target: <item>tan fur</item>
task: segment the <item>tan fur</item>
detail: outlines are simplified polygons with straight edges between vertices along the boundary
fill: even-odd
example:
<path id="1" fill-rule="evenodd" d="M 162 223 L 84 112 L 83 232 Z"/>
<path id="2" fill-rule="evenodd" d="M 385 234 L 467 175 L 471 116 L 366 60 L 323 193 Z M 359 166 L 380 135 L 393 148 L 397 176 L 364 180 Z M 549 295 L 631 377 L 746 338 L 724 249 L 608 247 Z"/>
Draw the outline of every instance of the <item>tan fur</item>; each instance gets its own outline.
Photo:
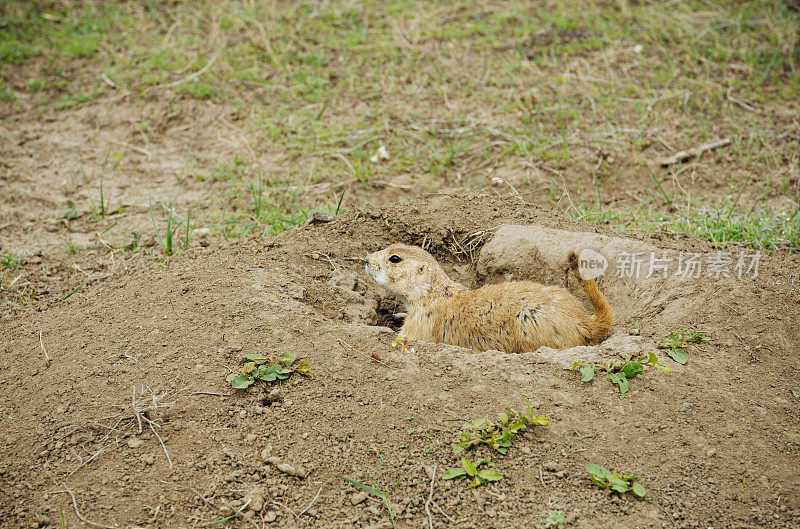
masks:
<path id="1" fill-rule="evenodd" d="M 406 305 L 407 315 L 400 333 L 408 339 L 450 344 L 478 350 L 498 349 L 510 353 L 532 352 L 542 346 L 561 348 L 598 343 L 609 331 L 613 319 L 610 305 L 593 280 L 583 281 L 578 274 L 578 258 L 572 251 L 569 256 L 569 266 L 596 312 L 591 315 L 573 295 L 563 288 L 524 281 L 488 285 L 471 291 L 449 278 L 433 256 L 420 248 L 401 244 L 395 244 L 367 256 L 366 272 L 374 281 L 399 297 Z M 393 264 L 389 259 L 395 255 L 402 260 Z"/>

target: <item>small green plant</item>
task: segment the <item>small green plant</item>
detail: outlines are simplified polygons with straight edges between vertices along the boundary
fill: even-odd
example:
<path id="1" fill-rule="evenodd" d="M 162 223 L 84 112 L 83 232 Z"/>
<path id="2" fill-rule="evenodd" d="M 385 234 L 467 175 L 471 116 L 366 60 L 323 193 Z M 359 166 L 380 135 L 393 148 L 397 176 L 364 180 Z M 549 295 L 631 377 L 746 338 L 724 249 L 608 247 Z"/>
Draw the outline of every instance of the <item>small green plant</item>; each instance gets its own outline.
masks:
<path id="1" fill-rule="evenodd" d="M 587 470 L 590 474 L 593 482 L 601 488 L 606 490 L 610 494 L 615 492 L 621 494 L 630 491 L 638 497 L 644 497 L 646 493 L 645 488 L 637 481 L 638 479 L 634 474 L 630 473 L 621 475 L 615 471 L 610 471 L 595 464 L 587 465 Z"/>
<path id="2" fill-rule="evenodd" d="M 27 80 L 26 85 L 26 90 L 33 92 L 37 92 L 43 90 L 47 87 L 47 80 L 43 78 L 32 78 Z"/>
<path id="3" fill-rule="evenodd" d="M 393 491 L 403 482 L 410 472 L 420 467 L 412 467 L 387 491 L 380 488 L 372 478 L 370 474 L 364 471 L 373 486 L 363 484 L 345 476 L 337 474 L 330 474 L 333 476 L 339 478 L 352 485 L 357 489 L 374 496 L 381 500 L 386 508 L 389 514 L 392 526 L 394 527 L 394 515 L 389 498 L 389 494 Z"/>
<path id="4" fill-rule="evenodd" d="M 562 511 L 558 510 L 549 510 L 547 518 L 545 521 L 545 527 L 556 527 L 560 529 L 566 526 L 568 522 L 566 517 Z"/>
<path id="5" fill-rule="evenodd" d="M 533 416 L 529 400 L 526 397 L 525 401 L 527 409 L 525 415 L 508 407 L 505 412 L 498 414 L 497 422 L 492 422 L 485 418 L 465 423 L 458 443 L 453 444 L 453 452 L 457 454 L 482 444 L 486 445 L 502 454 L 506 454 L 514 436 L 525 430 L 528 424 L 545 426 L 551 422 L 546 416 Z"/>
<path id="6" fill-rule="evenodd" d="M 593 364 L 584 364 L 576 361 L 570 369 L 571 371 L 579 370 L 581 374 L 581 382 L 588 382 L 593 381 L 596 371 L 605 371 L 612 383 L 617 384 L 621 394 L 627 393 L 629 389 L 629 381 L 644 372 L 644 366 L 650 366 L 668 373 L 672 372 L 669 368 L 659 363 L 657 356 L 652 352 L 648 352 L 648 354 L 641 356 L 634 360 L 623 362 L 619 361 L 611 362 L 605 365 Z"/>
<path id="7" fill-rule="evenodd" d="M 250 162 L 241 156 L 235 155 L 230 163 L 225 163 L 214 165 L 208 173 L 196 173 L 195 178 L 201 181 L 208 181 L 213 182 L 234 180 L 246 175 L 250 170 Z"/>
<path id="8" fill-rule="evenodd" d="M 84 184 L 88 194 L 91 206 L 92 217 L 103 219 L 105 216 L 105 206 L 103 188 L 103 179 L 101 174 L 99 186 L 99 208 L 94 201 L 91 192 L 89 192 L 89 186 L 85 171 L 81 164 L 81 171 Z"/>
<path id="9" fill-rule="evenodd" d="M 489 482 L 501 480 L 504 476 L 497 472 L 488 468 L 490 464 L 490 460 L 485 458 L 474 462 L 465 457 L 461 457 L 461 466 L 450 468 L 442 477 L 443 480 L 458 480 L 471 479 L 469 487 L 477 487 Z M 487 468 L 481 469 L 480 467 L 485 465 Z"/>
<path id="10" fill-rule="evenodd" d="M 0 268 L 5 269 L 18 268 L 22 264 L 24 264 L 24 259 L 19 255 L 11 251 L 4 251 L 0 256 Z"/>
<path id="11" fill-rule="evenodd" d="M 697 344 L 709 339 L 699 332 L 689 330 L 685 328 L 677 333 L 673 332 L 668 335 L 666 339 L 659 342 L 659 347 L 667 349 L 667 354 L 676 362 L 683 365 L 687 363 L 688 359 L 688 355 L 684 349 L 688 344 L 692 343 Z"/>
<path id="12" fill-rule="evenodd" d="M 190 209 L 187 209 L 187 216 L 185 221 L 176 220 L 175 213 L 175 203 L 181 189 L 179 189 L 172 201 L 167 211 L 167 218 L 163 237 L 156 224 L 153 211 L 152 200 L 150 202 L 149 209 L 152 223 L 156 237 L 162 250 L 165 255 L 170 256 L 175 253 L 175 235 L 182 224 L 185 226 L 185 232 L 182 240 L 179 238 L 181 250 L 187 250 L 189 246 L 189 242 L 190 236 L 196 225 L 197 217 L 193 224 L 190 219 Z"/>
<path id="13" fill-rule="evenodd" d="M 297 354 L 284 351 L 280 357 L 276 359 L 259 354 L 246 354 L 242 356 L 246 361 L 240 373 L 233 373 L 227 376 L 226 380 L 230 382 L 235 389 L 245 389 L 253 385 L 256 381 L 273 382 L 277 380 L 284 380 L 290 377 L 293 372 L 310 377 L 314 375 L 309 371 L 307 361 L 303 360 L 296 363 Z"/>
<path id="14" fill-rule="evenodd" d="M 81 217 L 83 213 L 77 210 L 75 203 L 71 200 L 67 200 L 68 211 L 64 214 L 64 218 L 69 219 L 73 219 Z"/>

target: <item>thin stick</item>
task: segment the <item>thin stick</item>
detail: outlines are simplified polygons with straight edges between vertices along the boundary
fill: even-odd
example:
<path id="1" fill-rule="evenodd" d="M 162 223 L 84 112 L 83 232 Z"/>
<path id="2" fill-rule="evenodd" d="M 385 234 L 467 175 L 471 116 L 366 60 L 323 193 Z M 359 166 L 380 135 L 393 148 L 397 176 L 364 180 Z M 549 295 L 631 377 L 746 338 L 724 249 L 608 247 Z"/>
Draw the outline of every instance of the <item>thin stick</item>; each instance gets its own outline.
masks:
<path id="1" fill-rule="evenodd" d="M 142 427 L 142 423 L 140 415 L 136 407 L 135 394 L 135 384 L 133 387 L 132 408 L 138 423 L 138 433 L 142 433 L 143 428 Z"/>
<path id="2" fill-rule="evenodd" d="M 354 177 L 358 178 L 358 173 L 350 162 L 343 154 L 335 152 L 334 152 L 330 154 L 333 157 L 339 158 L 344 161 L 344 162 L 347 166 L 352 172 Z"/>
<path id="3" fill-rule="evenodd" d="M 69 477 L 82 467 L 84 466 L 93 460 L 102 452 L 108 447 L 106 446 L 105 446 L 99 450 L 87 460 L 83 461 L 73 470 L 69 473 Z"/>
<path id="4" fill-rule="evenodd" d="M 431 504 L 434 488 L 434 482 L 436 474 L 437 467 L 434 466 L 430 484 L 430 490 L 428 498 L 425 503 L 425 510 L 427 514 L 429 523 L 429 529 L 433 529 L 433 519 L 430 510 L 430 502 Z"/>
<path id="5" fill-rule="evenodd" d="M 138 363 L 139 362 L 138 359 L 128 354 L 132 348 L 132 346 L 131 346 L 123 353 L 124 357 L 129 358 L 133 360 Z"/>
<path id="6" fill-rule="evenodd" d="M 230 393 L 220 393 L 201 391 L 198 391 L 190 393 L 190 395 L 206 395 L 223 397 L 227 397 L 233 395 Z"/>
<path id="7" fill-rule="evenodd" d="M 270 505 L 275 506 L 277 506 L 287 510 L 289 512 L 297 519 L 299 517 L 291 508 L 284 504 L 279 502 L 271 502 Z"/>
<path id="8" fill-rule="evenodd" d="M 761 113 L 761 111 L 748 104 L 743 101 L 736 98 L 731 95 L 732 87 L 729 87 L 727 91 L 726 96 L 727 100 L 731 102 L 739 105 L 749 111 L 756 113 Z"/>
<path id="9" fill-rule="evenodd" d="M 452 523 L 457 523 L 452 519 L 439 505 L 434 502 L 433 504 L 446 519 Z"/>
<path id="10" fill-rule="evenodd" d="M 147 421 L 148 425 L 158 439 L 163 449 L 168 460 L 169 466 L 171 470 L 173 468 L 173 464 L 171 460 L 170 456 L 162 439 L 155 429 L 153 425 L 155 423 L 146 417 L 143 418 Z"/>
<path id="11" fill-rule="evenodd" d="M 39 340 L 42 351 L 46 359 L 46 366 L 50 368 L 51 362 L 51 360 L 43 344 L 42 333 L 41 329 L 39 332 Z"/>
<path id="12" fill-rule="evenodd" d="M 547 486 L 546 485 L 543 479 L 542 465 L 539 465 L 539 474 L 540 480 L 543 486 Z"/>
<path id="13" fill-rule="evenodd" d="M 161 85 L 152 86 L 144 91 L 147 92 L 153 89 L 162 88 L 171 88 L 196 79 L 208 70 L 211 66 L 218 58 L 218 54 L 215 53 L 206 65 L 198 71 L 180 80 L 174 82 Z"/>
<path id="14" fill-rule="evenodd" d="M 72 500 L 73 504 L 76 514 L 80 521 L 87 524 L 108 529 L 115 529 L 116 526 L 111 526 L 98 523 L 90 521 L 80 514 L 78 507 L 77 502 L 75 495 L 72 491 L 68 489 L 52 491 L 53 494 L 65 493 L 69 494 Z"/>
<path id="15" fill-rule="evenodd" d="M 306 508 L 297 515 L 298 518 L 308 511 L 317 499 L 321 492 L 322 488 L 321 486 L 315 496 Z"/>
<path id="16" fill-rule="evenodd" d="M 725 138 L 723 139 L 709 142 L 693 148 L 675 153 L 670 157 L 661 161 L 660 164 L 663 166 L 669 166 L 683 161 L 687 159 L 701 155 L 705 151 L 711 150 L 729 145 L 731 142 L 731 138 Z"/>

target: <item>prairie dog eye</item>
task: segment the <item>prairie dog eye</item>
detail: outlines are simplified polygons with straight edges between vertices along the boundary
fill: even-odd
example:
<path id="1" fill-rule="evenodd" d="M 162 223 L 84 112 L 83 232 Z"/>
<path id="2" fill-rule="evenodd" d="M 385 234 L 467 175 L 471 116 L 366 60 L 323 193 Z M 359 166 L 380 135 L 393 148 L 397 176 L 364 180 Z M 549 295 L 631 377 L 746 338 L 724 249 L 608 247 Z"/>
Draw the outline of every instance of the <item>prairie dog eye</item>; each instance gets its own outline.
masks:
<path id="1" fill-rule="evenodd" d="M 393 255 L 389 257 L 389 261 L 392 263 L 398 263 L 402 261 L 402 258 L 397 255 Z"/>

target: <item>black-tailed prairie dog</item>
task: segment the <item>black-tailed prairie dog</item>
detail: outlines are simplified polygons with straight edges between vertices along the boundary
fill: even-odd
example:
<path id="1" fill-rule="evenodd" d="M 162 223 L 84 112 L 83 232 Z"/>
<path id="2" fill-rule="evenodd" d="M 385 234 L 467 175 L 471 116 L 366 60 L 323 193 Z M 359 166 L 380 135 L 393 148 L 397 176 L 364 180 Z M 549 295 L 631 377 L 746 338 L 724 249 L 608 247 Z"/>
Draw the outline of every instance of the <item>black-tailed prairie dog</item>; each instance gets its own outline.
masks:
<path id="1" fill-rule="evenodd" d="M 612 323 L 612 311 L 605 297 L 599 290 L 594 280 L 583 280 L 578 273 L 578 258 L 573 251 L 568 256 L 569 266 L 594 309 L 591 315 L 576 298 L 564 288 L 525 281 L 518 281 L 489 285 L 472 290 L 450 279 L 432 255 L 418 247 L 401 244 L 395 244 L 367 256 L 366 273 L 379 285 L 392 292 L 406 304 L 407 314 L 400 332 L 407 339 L 449 344 L 479 350 L 497 349 L 510 353 L 534 351 L 543 345 L 559 349 L 598 343 L 608 332 Z"/>

